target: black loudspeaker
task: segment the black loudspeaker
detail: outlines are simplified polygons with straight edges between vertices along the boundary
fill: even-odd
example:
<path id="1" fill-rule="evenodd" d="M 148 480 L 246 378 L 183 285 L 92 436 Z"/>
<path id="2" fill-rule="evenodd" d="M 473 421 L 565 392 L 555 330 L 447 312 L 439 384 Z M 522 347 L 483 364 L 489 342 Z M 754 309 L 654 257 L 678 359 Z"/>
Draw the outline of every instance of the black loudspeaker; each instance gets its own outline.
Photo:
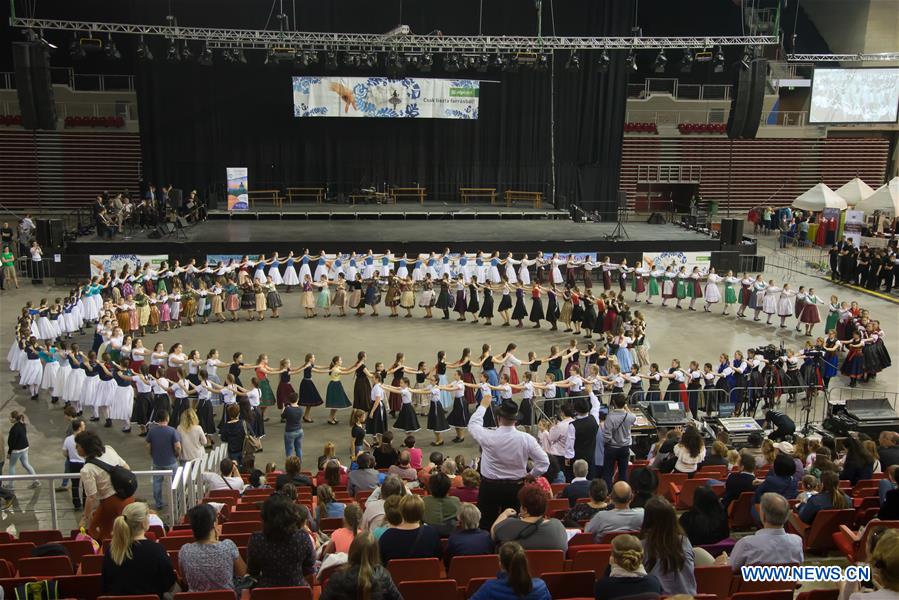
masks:
<path id="1" fill-rule="evenodd" d="M 732 232 L 731 219 L 722 219 L 720 223 L 719 238 L 722 244 L 723 245 L 727 245 L 732 244 L 731 237 Z"/>
<path id="2" fill-rule="evenodd" d="M 720 274 L 724 274 L 728 271 L 739 272 L 741 263 L 739 252 L 735 252 L 713 251 L 711 254 L 711 267 L 715 268 L 716 272 Z"/>
<path id="3" fill-rule="evenodd" d="M 732 244 L 738 245 L 742 243 L 743 236 L 744 222 L 742 219 L 732 219 L 731 228 L 732 235 L 731 236 Z"/>
<path id="4" fill-rule="evenodd" d="M 178 224 L 181 228 L 185 228 L 189 227 L 189 223 L 187 219 L 184 217 L 179 216 L 177 219 Z"/>
<path id="5" fill-rule="evenodd" d="M 169 192 L 169 203 L 172 208 L 176 210 L 180 209 L 182 205 L 183 199 L 183 193 L 181 189 L 171 189 Z"/>
<path id="6" fill-rule="evenodd" d="M 657 212 L 653 212 L 649 218 L 648 217 L 647 223 L 652 224 L 666 224 L 666 219 L 662 214 Z"/>
<path id="7" fill-rule="evenodd" d="M 743 132 L 746 127 L 752 82 L 752 71 L 738 66 L 734 84 L 732 90 L 732 99 L 727 124 L 727 134 L 729 138 L 739 138 L 743 136 Z"/>
<path id="8" fill-rule="evenodd" d="M 50 75 L 49 59 L 47 50 L 42 44 L 35 42 L 14 42 L 13 47 L 13 57 L 17 92 L 24 129 L 38 129 L 55 130 L 57 123 L 54 96 Z"/>
<path id="9" fill-rule="evenodd" d="M 751 67 L 752 79 L 751 84 L 745 124 L 742 135 L 746 139 L 754 139 L 760 126 L 768 68 L 768 62 L 766 58 L 752 60 Z"/>
<path id="10" fill-rule="evenodd" d="M 623 210 L 627 210 L 628 205 L 627 192 L 620 190 L 618 192 L 618 208 Z"/>
<path id="11" fill-rule="evenodd" d="M 52 250 L 61 250 L 64 246 L 64 232 L 62 219 L 37 219 L 35 224 L 36 226 L 36 239 L 45 252 Z"/>

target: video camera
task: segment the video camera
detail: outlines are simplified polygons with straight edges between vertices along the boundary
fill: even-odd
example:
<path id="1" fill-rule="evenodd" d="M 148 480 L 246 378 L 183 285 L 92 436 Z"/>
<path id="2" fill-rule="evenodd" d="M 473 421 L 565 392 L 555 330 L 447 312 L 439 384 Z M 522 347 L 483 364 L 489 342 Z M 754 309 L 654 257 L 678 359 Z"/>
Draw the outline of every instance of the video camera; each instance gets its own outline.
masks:
<path id="1" fill-rule="evenodd" d="M 748 350 L 756 355 L 761 356 L 770 363 L 775 362 L 783 353 L 784 348 L 782 342 L 780 348 L 779 348 L 772 344 Z"/>

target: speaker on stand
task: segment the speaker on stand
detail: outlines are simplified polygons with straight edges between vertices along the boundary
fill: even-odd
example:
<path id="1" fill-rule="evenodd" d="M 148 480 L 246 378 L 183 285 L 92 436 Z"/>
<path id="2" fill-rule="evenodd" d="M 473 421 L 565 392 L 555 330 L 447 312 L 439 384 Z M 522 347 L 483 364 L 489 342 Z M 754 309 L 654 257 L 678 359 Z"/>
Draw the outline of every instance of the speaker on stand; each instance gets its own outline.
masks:
<path id="1" fill-rule="evenodd" d="M 604 237 L 608 240 L 629 239 L 629 236 L 623 224 L 627 217 L 627 193 L 622 190 L 618 190 L 618 200 L 616 208 L 617 221 L 616 226 L 612 233 Z"/>
<path id="2" fill-rule="evenodd" d="M 56 130 L 57 121 L 52 83 L 51 82 L 48 49 L 41 42 L 14 42 L 13 47 L 13 59 L 17 94 L 24 129 L 33 129 Z"/>
<path id="3" fill-rule="evenodd" d="M 752 72 L 748 69 L 744 69 L 738 65 L 737 68 L 738 72 L 732 90 L 733 95 L 728 116 L 727 127 L 727 134 L 729 138 L 733 139 L 742 137 L 747 121 L 750 96 L 750 90 L 752 82 Z"/>

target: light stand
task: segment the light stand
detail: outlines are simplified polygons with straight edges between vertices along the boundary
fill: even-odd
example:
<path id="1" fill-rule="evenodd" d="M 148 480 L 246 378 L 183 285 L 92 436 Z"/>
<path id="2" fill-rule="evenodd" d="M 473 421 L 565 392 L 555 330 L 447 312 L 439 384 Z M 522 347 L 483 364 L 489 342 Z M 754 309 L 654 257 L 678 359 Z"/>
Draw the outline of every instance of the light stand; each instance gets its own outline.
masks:
<path id="1" fill-rule="evenodd" d="M 615 229 L 611 233 L 604 236 L 604 239 L 614 241 L 622 239 L 629 239 L 629 236 L 623 224 L 623 223 L 627 216 L 627 208 L 619 206 L 616 211 L 616 215 L 617 221 Z"/>

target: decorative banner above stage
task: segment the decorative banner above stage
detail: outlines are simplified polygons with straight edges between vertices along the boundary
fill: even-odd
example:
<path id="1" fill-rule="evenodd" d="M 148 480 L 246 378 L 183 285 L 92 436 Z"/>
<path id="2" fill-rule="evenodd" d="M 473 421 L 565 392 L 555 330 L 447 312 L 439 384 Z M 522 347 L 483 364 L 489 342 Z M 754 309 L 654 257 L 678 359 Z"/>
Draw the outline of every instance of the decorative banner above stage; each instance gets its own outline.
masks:
<path id="1" fill-rule="evenodd" d="M 243 211 L 248 210 L 249 206 L 248 185 L 248 167 L 226 167 L 227 193 L 228 211 Z"/>
<path id="2" fill-rule="evenodd" d="M 654 266 L 664 268 L 670 265 L 675 272 L 682 266 L 686 267 L 687 272 L 691 271 L 693 267 L 697 267 L 701 270 L 707 271 L 711 265 L 711 253 L 705 252 L 676 252 L 643 253 L 643 264 L 651 263 Z"/>
<path id="3" fill-rule="evenodd" d="M 133 273 L 142 270 L 144 263 L 149 263 L 153 269 L 158 269 L 162 262 L 168 261 L 170 255 L 164 254 L 149 255 L 131 254 L 113 254 L 111 255 L 90 255 L 89 259 L 91 272 L 91 276 L 98 276 L 113 270 L 119 272 L 126 264 L 129 268 L 129 272 Z"/>
<path id="4" fill-rule="evenodd" d="M 293 77 L 294 117 L 352 117 L 478 119 L 480 81 L 476 80 L 456 80 L 421 78 L 392 79 L 380 77 Z"/>

